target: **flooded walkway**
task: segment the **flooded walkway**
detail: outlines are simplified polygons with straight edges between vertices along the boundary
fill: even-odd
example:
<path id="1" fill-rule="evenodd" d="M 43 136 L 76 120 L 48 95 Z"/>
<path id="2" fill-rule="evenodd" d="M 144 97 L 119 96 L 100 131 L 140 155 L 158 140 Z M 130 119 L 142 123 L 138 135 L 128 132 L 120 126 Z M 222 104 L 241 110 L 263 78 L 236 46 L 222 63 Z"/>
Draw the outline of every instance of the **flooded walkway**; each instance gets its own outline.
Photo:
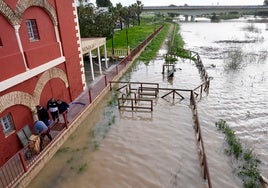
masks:
<path id="1" fill-rule="evenodd" d="M 112 93 L 109 93 L 105 98 L 83 122 L 34 180 L 30 183 L 29 187 L 77 187 L 108 188 L 145 187 L 165 187 L 169 188 L 178 187 L 205 187 L 206 183 L 202 178 L 198 155 L 195 135 L 193 127 L 192 112 L 189 106 L 190 93 L 183 93 L 185 99 L 181 101 L 179 95 L 173 100 L 171 95 L 163 99 L 159 97 L 154 100 L 154 108 L 153 112 L 141 112 L 119 111 L 116 105 L 111 105 L 112 97 Z M 147 66 L 139 62 L 120 80 L 125 81 L 142 81 L 159 83 L 160 87 L 192 89 L 200 85 L 201 81 L 198 71 L 193 62 L 179 60 L 176 66 L 176 71 L 173 80 L 168 79 L 165 74 L 162 74 L 163 56 L 165 49 L 161 49 L 158 57 L 151 63 Z M 159 96 L 163 96 L 166 92 L 161 91 Z"/>

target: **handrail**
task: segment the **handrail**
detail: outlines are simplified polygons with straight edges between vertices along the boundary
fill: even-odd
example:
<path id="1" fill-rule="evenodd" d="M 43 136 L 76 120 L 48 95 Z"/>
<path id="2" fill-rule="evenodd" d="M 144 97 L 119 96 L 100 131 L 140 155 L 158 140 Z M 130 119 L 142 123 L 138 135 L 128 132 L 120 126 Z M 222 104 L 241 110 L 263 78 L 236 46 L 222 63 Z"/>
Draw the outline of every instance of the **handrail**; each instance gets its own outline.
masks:
<path id="1" fill-rule="evenodd" d="M 203 178 L 207 180 L 209 188 L 212 188 L 211 180 L 210 176 L 209 171 L 206 154 L 205 151 L 204 143 L 201 131 L 198 114 L 196 102 L 194 94 L 197 89 L 201 88 L 200 91 L 200 96 L 201 98 L 202 94 L 203 89 L 208 95 L 209 90 L 210 80 L 208 76 L 207 72 L 202 62 L 201 58 L 197 52 L 186 50 L 187 51 L 190 53 L 190 58 L 194 61 L 196 65 L 199 70 L 199 72 L 203 81 L 198 87 L 194 88 L 191 92 L 191 96 L 190 98 L 192 107 L 193 115 L 195 126 L 195 132 L 197 136 L 198 139 L 197 140 L 199 144 L 199 150 L 201 144 L 201 149 L 199 153 L 201 160 L 201 165 L 203 168 Z M 204 89 L 203 87 L 204 85 Z"/>
<path id="2" fill-rule="evenodd" d="M 211 182 L 208 165 L 207 166 L 207 161 L 204 144 L 203 139 L 201 132 L 201 130 L 198 116 L 197 107 L 194 95 L 194 91 L 191 91 L 191 97 L 190 97 L 193 113 L 194 120 L 195 126 L 195 132 L 197 136 L 197 140 L 198 142 L 201 146 L 201 148 L 199 146 L 200 151 L 199 153 L 201 160 L 201 165 L 203 168 L 203 178 L 206 179 L 207 179 L 209 188 L 212 188 Z"/>

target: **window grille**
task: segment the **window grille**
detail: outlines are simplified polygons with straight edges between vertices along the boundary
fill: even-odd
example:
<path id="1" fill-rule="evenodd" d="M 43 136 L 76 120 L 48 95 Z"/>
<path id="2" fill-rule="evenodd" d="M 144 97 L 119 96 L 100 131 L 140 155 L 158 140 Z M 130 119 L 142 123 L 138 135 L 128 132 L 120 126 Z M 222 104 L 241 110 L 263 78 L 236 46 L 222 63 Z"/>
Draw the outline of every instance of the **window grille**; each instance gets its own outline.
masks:
<path id="1" fill-rule="evenodd" d="M 36 21 L 35 19 L 28 19 L 30 20 L 26 20 L 26 23 L 28 34 L 30 41 L 35 41 L 40 39 L 37 26 Z"/>
<path id="2" fill-rule="evenodd" d="M 6 137 L 7 136 L 11 133 L 11 132 L 15 130 L 14 127 L 14 126 L 11 115 L 10 113 L 5 116 L 0 118 L 0 124 L 2 125 L 3 131 Z"/>

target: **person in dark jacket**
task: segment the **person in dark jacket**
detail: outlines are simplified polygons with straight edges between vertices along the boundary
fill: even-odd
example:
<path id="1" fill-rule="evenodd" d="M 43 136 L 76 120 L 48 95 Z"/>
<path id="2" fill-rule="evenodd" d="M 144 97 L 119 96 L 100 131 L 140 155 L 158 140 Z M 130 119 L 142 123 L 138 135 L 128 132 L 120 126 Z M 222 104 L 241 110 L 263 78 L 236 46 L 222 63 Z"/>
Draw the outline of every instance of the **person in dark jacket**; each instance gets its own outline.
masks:
<path id="1" fill-rule="evenodd" d="M 68 104 L 65 102 L 59 99 L 57 101 L 59 113 L 61 114 L 65 112 L 66 111 L 67 112 L 69 108 L 69 104 Z"/>
<path id="2" fill-rule="evenodd" d="M 59 119 L 59 114 L 57 101 L 53 98 L 52 98 L 48 101 L 47 105 L 47 109 L 50 111 L 53 121 L 55 121 L 55 119 L 58 123 Z"/>
<path id="3" fill-rule="evenodd" d="M 66 121 L 67 125 L 69 122 L 67 119 L 67 113 L 69 109 L 69 104 L 68 104 L 65 102 L 59 99 L 57 101 L 59 112 L 61 114 L 63 114 L 65 111 L 66 115 L 66 119 L 67 123 Z"/>
<path id="4" fill-rule="evenodd" d="M 39 120 L 44 122 L 46 125 L 47 126 L 49 126 L 50 125 L 49 120 L 49 114 L 46 109 L 39 105 L 37 105 L 36 108 L 37 108 L 37 112 L 38 118 Z"/>

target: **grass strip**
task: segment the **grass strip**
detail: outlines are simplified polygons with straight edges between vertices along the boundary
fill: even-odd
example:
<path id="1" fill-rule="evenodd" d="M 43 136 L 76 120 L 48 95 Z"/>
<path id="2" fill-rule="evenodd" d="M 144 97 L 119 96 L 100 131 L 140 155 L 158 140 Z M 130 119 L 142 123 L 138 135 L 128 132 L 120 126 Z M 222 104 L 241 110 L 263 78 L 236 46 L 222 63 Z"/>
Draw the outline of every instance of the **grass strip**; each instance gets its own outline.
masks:
<path id="1" fill-rule="evenodd" d="M 225 134 L 225 139 L 229 146 L 225 151 L 227 155 L 232 156 L 237 160 L 237 164 L 238 164 L 235 170 L 238 176 L 242 179 L 244 188 L 261 188 L 262 186 L 261 176 L 259 167 L 260 161 L 253 152 L 253 149 L 244 147 L 240 141 L 241 140 L 236 137 L 235 132 L 228 125 L 224 120 L 220 119 L 219 121 L 215 123 L 216 127 Z"/>
<path id="2" fill-rule="evenodd" d="M 162 30 L 158 34 L 150 43 L 141 54 L 138 59 L 139 61 L 143 61 L 145 64 L 149 64 L 150 61 L 154 58 L 161 47 L 165 39 L 169 29 L 170 25 L 171 24 L 166 24 Z"/>
<path id="3" fill-rule="evenodd" d="M 126 28 L 122 29 L 124 30 L 119 30 L 115 31 L 113 39 L 115 49 L 125 49 L 127 48 L 127 44 L 130 48 L 131 49 L 133 49 L 146 39 L 149 35 L 153 33 L 155 29 L 160 27 L 160 24 L 144 23 L 143 23 L 139 26 L 137 26 L 131 27 L 126 30 Z M 112 48 L 112 39 L 108 39 L 106 44 L 107 46 L 107 48 Z M 127 42 L 127 38 L 128 40 L 128 45 Z"/>

